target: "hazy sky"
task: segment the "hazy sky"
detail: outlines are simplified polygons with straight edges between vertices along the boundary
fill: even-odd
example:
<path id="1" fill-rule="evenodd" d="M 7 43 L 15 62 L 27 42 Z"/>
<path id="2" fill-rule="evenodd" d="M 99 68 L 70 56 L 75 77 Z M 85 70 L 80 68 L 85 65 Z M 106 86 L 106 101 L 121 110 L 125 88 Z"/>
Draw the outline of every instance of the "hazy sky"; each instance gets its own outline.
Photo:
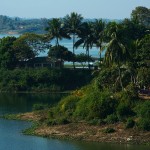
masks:
<path id="1" fill-rule="evenodd" d="M 7 15 L 12 17 L 16 17 L 16 16 L 20 17 L 31 18 L 48 18 L 59 17 L 63 17 L 67 14 L 70 14 L 70 12 L 76 12 L 82 14 L 84 18 L 99 18 L 118 19 L 129 18 L 132 11 L 135 7 L 140 6 L 144 6 L 148 8 L 150 8 L 150 0 L 0 0 L 0 7 L 1 5 L 0 11 L 0 15 Z"/>

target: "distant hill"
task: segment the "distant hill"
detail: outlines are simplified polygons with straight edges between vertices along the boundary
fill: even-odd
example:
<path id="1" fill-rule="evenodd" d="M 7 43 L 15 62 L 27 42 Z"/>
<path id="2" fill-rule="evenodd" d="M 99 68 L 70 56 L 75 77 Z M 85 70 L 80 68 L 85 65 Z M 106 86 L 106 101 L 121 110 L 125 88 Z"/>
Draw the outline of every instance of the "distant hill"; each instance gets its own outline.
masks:
<path id="1" fill-rule="evenodd" d="M 28 32 L 39 33 L 45 33 L 45 28 L 47 27 L 47 23 L 49 19 L 45 18 L 37 19 L 28 19 L 16 17 L 11 17 L 0 15 L 0 34 L 20 34 Z M 106 23 L 112 21 L 112 20 L 107 19 L 103 19 Z M 84 19 L 84 21 L 93 21 L 96 19 Z M 114 20 L 113 21 L 119 22 L 122 20 Z"/>
<path id="2" fill-rule="evenodd" d="M 102 18 L 103 21 L 107 23 L 113 21 L 118 22 L 118 23 L 123 21 L 120 19 L 108 19 Z M 85 19 L 83 20 L 87 22 L 90 21 L 94 22 L 94 21 L 98 18 L 93 18 L 95 19 Z"/>
<path id="3" fill-rule="evenodd" d="M 17 17 L 13 18 L 6 16 L 4 16 L 0 15 L 0 33 L 5 33 L 9 34 L 9 33 L 11 34 L 16 33 L 21 34 L 26 32 L 43 33 L 44 33 L 45 29 L 47 25 L 48 19 L 44 18 L 40 19 L 27 19 L 19 18 Z"/>

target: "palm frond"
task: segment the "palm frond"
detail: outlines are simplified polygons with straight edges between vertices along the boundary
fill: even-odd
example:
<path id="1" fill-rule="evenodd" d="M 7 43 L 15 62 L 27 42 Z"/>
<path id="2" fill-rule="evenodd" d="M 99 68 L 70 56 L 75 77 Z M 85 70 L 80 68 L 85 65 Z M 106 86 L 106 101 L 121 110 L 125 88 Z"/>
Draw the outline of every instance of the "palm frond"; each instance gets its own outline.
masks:
<path id="1" fill-rule="evenodd" d="M 74 45 L 75 48 L 78 48 L 82 43 L 83 45 L 84 41 L 83 39 L 79 39 Z"/>

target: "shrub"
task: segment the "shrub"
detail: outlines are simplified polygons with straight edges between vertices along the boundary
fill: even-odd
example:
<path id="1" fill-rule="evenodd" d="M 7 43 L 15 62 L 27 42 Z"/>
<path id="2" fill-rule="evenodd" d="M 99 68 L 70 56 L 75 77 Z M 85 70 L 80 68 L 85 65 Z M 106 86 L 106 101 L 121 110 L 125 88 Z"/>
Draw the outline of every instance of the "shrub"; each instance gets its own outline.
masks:
<path id="1" fill-rule="evenodd" d="M 138 109 L 138 113 L 139 117 L 144 118 L 146 118 L 150 120 L 150 101 L 145 101 L 144 103 L 140 105 Z"/>
<path id="2" fill-rule="evenodd" d="M 133 111 L 131 110 L 130 106 L 124 103 L 120 103 L 117 108 L 117 114 L 119 119 L 122 120 L 129 116 L 133 115 Z"/>
<path id="3" fill-rule="evenodd" d="M 83 118 L 84 119 L 88 119 L 86 118 L 92 119 L 96 118 L 103 119 L 108 115 L 114 113 L 116 105 L 116 101 L 112 98 L 111 99 L 111 95 L 109 91 L 103 91 L 101 92 L 99 91 L 94 90 L 88 93 L 78 102 L 76 112 L 75 110 L 75 115 Z"/>
<path id="4" fill-rule="evenodd" d="M 150 131 L 150 101 L 145 101 L 143 104 L 139 105 L 137 112 L 139 117 L 138 126 L 140 129 Z"/>
<path id="5" fill-rule="evenodd" d="M 69 120 L 64 117 L 59 119 L 58 118 L 57 123 L 58 125 L 62 125 L 69 124 L 71 122 Z"/>
<path id="6" fill-rule="evenodd" d="M 150 131 L 150 119 L 145 118 L 141 118 L 138 122 L 138 127 L 143 130 Z"/>
<path id="7" fill-rule="evenodd" d="M 101 119 L 93 119 L 87 122 L 91 125 L 104 125 L 106 123 Z"/>
<path id="8" fill-rule="evenodd" d="M 57 125 L 64 125 L 70 123 L 70 121 L 64 117 L 60 118 L 54 119 L 48 119 L 46 123 L 48 126 Z"/>
<path id="9" fill-rule="evenodd" d="M 138 99 L 138 92 L 137 87 L 134 87 L 136 86 L 132 83 L 130 83 L 126 88 L 127 91 L 125 91 L 128 96 L 129 99 L 133 101 L 137 101 Z"/>
<path id="10" fill-rule="evenodd" d="M 47 126 L 50 126 L 57 125 L 57 123 L 55 119 L 50 120 L 52 119 L 50 119 L 46 121 Z"/>
<path id="11" fill-rule="evenodd" d="M 48 114 L 48 118 L 51 119 L 55 118 L 54 117 L 54 113 L 53 110 L 49 110 Z"/>
<path id="12" fill-rule="evenodd" d="M 126 123 L 126 128 L 133 128 L 135 125 L 135 121 L 133 119 L 129 118 Z"/>
<path id="13" fill-rule="evenodd" d="M 70 95 L 62 99 L 58 105 L 58 110 L 60 113 L 64 113 L 65 112 L 71 114 L 75 111 L 77 102 L 78 102 L 80 98 L 78 96 Z"/>
<path id="14" fill-rule="evenodd" d="M 106 119 L 105 118 L 106 123 L 111 124 L 113 124 L 119 121 L 117 116 L 114 114 L 110 114 L 112 115 L 108 115 Z"/>
<path id="15" fill-rule="evenodd" d="M 102 131 L 105 133 L 114 133 L 115 131 L 115 129 L 111 128 L 107 128 Z"/>
<path id="16" fill-rule="evenodd" d="M 0 75 L 0 90 L 7 91 L 33 91 L 31 90 L 40 91 L 53 91 L 72 90 L 78 88 L 90 82 L 92 78 L 91 73 L 91 71 L 87 70 L 75 70 L 65 69 L 61 69 L 53 68 L 55 69 L 49 68 L 31 68 L 21 68 L 20 69 L 8 70 L 5 69 L 5 70 L 0 69 L 1 74 Z M 79 79 L 83 78 L 82 79 L 82 80 Z"/>

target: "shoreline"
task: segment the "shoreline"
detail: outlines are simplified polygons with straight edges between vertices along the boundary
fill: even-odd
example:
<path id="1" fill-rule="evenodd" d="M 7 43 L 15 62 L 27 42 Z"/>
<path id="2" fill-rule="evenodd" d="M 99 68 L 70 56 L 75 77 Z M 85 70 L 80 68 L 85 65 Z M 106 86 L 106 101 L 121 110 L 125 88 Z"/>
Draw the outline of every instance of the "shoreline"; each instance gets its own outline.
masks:
<path id="1" fill-rule="evenodd" d="M 11 91 L 13 92 L 7 91 L 0 91 L 0 93 L 6 93 L 19 94 L 37 94 L 38 93 L 43 94 L 47 93 L 45 94 L 68 94 L 72 92 L 73 91 L 58 91 L 54 92 L 48 91 L 50 92 L 46 91 L 21 91 L 23 92 L 15 91 Z"/>
<path id="2" fill-rule="evenodd" d="M 42 114 L 35 112 L 31 112 L 22 114 L 14 115 L 8 115 L 3 119 L 10 119 L 28 121 L 32 121 L 34 125 L 22 132 L 26 135 L 30 135 L 43 137 L 50 138 L 62 139 L 71 140 L 78 140 L 94 142 L 116 143 L 119 144 L 134 144 L 139 145 L 137 144 L 146 145 L 150 145 L 150 131 L 141 131 L 135 128 L 131 129 L 125 129 L 124 125 L 123 123 L 119 123 L 106 125 L 90 125 L 85 122 L 71 123 L 63 125 L 54 125 L 48 126 L 45 124 L 40 123 L 40 124 L 37 122 L 42 122 L 43 118 L 45 112 L 43 110 Z M 112 128 L 116 131 L 109 133 L 103 132 L 108 128 Z"/>

